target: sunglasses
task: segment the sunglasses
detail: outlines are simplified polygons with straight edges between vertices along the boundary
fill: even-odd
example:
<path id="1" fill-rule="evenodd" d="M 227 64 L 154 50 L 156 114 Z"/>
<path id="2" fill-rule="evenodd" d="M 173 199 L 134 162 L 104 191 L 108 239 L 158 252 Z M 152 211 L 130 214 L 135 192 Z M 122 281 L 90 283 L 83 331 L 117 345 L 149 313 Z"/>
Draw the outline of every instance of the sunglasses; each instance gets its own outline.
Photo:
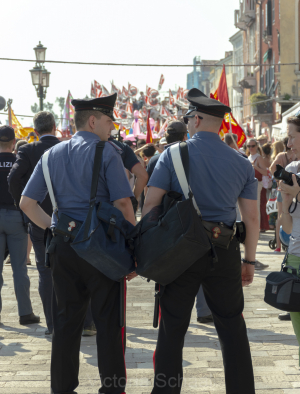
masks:
<path id="1" fill-rule="evenodd" d="M 187 117 L 186 116 L 184 117 L 183 118 L 185 124 L 187 125 L 189 120 L 190 119 L 196 116 L 198 116 L 199 119 L 203 119 L 204 118 L 200 116 L 195 114 L 195 115 Z"/>
<path id="2" fill-rule="evenodd" d="M 248 148 L 254 148 L 258 145 L 247 145 Z"/>

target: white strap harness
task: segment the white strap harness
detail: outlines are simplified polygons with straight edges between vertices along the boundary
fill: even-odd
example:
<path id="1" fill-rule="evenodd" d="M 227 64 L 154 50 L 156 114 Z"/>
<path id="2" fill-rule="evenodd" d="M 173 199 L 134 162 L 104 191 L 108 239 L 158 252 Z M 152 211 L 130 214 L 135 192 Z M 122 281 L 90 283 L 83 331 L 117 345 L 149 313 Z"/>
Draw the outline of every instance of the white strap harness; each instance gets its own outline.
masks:
<path id="1" fill-rule="evenodd" d="M 51 180 L 49 170 L 48 163 L 48 159 L 50 150 L 49 150 L 45 152 L 42 157 L 42 167 L 43 173 L 48 190 L 50 198 L 52 203 L 53 209 L 53 211 L 56 215 L 58 218 L 58 208 L 56 200 L 54 194 Z"/>
<path id="2" fill-rule="evenodd" d="M 190 185 L 189 185 L 187 180 L 182 162 L 180 151 L 180 144 L 176 144 L 174 145 L 173 145 L 169 148 L 170 150 L 173 163 L 176 174 L 180 185 L 184 195 L 187 200 L 189 197 L 189 193 L 192 192 Z M 195 200 L 194 195 L 192 196 L 193 204 L 199 216 L 201 215 L 200 209 L 199 209 Z"/>

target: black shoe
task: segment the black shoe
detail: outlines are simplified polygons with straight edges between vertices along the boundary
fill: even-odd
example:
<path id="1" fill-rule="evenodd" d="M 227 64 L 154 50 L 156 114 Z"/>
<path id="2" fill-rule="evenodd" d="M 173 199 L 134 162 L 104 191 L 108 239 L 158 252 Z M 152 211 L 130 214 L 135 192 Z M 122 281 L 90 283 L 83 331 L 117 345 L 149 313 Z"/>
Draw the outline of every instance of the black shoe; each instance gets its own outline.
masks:
<path id="1" fill-rule="evenodd" d="M 204 324 L 213 322 L 213 318 L 212 315 L 207 315 L 209 316 L 201 317 L 197 317 L 197 322 Z"/>
<path id="2" fill-rule="evenodd" d="M 288 312 L 284 312 L 286 313 L 281 313 L 278 315 L 278 319 L 284 321 L 291 321 L 290 313 Z"/>
<path id="3" fill-rule="evenodd" d="M 89 336 L 93 336 L 97 334 L 97 330 L 94 323 L 92 323 L 92 325 L 88 327 L 86 327 L 83 329 L 82 336 L 85 337 Z"/>
<path id="4" fill-rule="evenodd" d="M 52 336 L 52 331 L 51 331 L 48 329 L 46 329 L 45 334 L 45 336 Z"/>
<path id="5" fill-rule="evenodd" d="M 21 325 L 35 324 L 40 322 L 40 317 L 35 315 L 33 314 L 35 313 L 32 313 L 28 315 L 20 316 L 20 317 L 19 321 Z"/>
<path id="6" fill-rule="evenodd" d="M 262 263 L 257 260 L 255 260 L 255 270 L 263 270 L 269 267 L 269 265 L 266 265 Z"/>

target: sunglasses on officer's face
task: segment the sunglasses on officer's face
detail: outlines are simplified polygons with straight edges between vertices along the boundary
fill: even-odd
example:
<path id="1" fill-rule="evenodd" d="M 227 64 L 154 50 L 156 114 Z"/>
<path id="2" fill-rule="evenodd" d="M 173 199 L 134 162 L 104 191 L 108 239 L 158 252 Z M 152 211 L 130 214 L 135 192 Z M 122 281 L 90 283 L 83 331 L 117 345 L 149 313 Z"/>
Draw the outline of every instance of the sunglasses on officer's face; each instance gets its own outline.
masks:
<path id="1" fill-rule="evenodd" d="M 197 116 L 199 119 L 204 119 L 202 117 L 196 114 L 191 116 L 185 117 L 187 116 L 183 117 L 183 119 L 185 124 L 187 125 L 188 124 L 188 120 L 192 118 Z"/>
<path id="2" fill-rule="evenodd" d="M 248 148 L 255 148 L 257 146 L 255 145 L 247 145 Z"/>

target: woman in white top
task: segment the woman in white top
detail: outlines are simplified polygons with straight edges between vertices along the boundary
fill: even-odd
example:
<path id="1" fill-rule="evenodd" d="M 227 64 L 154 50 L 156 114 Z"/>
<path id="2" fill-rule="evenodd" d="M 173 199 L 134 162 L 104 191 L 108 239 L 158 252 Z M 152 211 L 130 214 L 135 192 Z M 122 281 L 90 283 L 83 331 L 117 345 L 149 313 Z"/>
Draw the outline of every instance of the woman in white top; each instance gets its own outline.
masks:
<path id="1" fill-rule="evenodd" d="M 288 265 L 299 270 L 300 266 L 300 188 L 296 180 L 295 174 L 293 177 L 294 186 L 289 186 L 281 181 L 279 184 L 279 189 L 281 190 L 283 199 L 282 206 L 282 213 L 281 217 L 283 230 L 287 233 L 291 234 L 286 265 Z M 298 158 L 300 155 L 300 110 L 297 115 L 292 117 L 288 118 L 288 145 Z M 290 314 L 296 336 L 299 344 L 300 344 L 300 312 L 291 312 Z M 294 161 L 286 167 L 286 170 L 300 176 L 300 161 Z"/>

